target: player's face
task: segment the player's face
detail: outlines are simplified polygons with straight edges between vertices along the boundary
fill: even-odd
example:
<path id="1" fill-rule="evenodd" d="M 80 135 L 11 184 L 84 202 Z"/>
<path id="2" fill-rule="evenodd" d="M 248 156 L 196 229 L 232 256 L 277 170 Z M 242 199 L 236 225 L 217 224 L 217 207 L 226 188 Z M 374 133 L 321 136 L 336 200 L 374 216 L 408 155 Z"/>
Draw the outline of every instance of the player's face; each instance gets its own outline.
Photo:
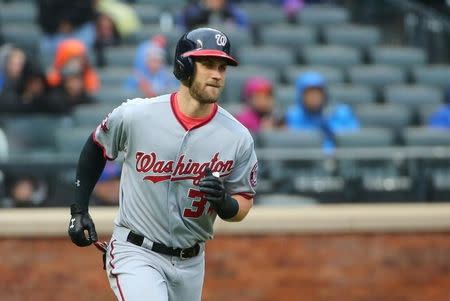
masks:
<path id="1" fill-rule="evenodd" d="M 225 82 L 225 74 L 227 66 L 226 60 L 221 58 L 205 57 L 200 57 L 195 60 L 195 73 L 194 78 L 189 90 L 191 96 L 202 103 L 213 103 L 217 101 L 223 89 Z"/>

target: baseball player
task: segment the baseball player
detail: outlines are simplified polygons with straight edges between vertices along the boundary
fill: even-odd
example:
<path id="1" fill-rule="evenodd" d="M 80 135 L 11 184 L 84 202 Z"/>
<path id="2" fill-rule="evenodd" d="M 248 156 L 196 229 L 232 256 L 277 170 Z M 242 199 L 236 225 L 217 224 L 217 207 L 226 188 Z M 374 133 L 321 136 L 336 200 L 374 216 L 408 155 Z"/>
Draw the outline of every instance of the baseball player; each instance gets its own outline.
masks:
<path id="1" fill-rule="evenodd" d="M 216 103 L 224 86 L 227 65 L 237 66 L 238 62 L 230 55 L 230 43 L 225 33 L 209 28 L 199 28 L 184 34 L 177 43 L 174 64 L 174 75 L 181 83 L 178 92 L 149 99 L 137 99 L 129 100 L 113 110 L 88 139 L 80 155 L 75 184 L 75 202 L 71 206 L 71 217 L 68 231 L 72 241 L 78 246 L 87 246 L 98 240 L 93 221 L 88 212 L 88 201 L 92 190 L 107 160 L 114 160 L 120 151 L 125 153 L 120 185 L 120 203 L 113 234 L 106 251 L 106 270 L 110 285 L 119 301 L 147 300 L 158 301 L 162 300 L 187 301 L 200 300 L 204 275 L 204 255 L 205 241 L 213 237 L 213 224 L 217 215 L 225 221 L 242 221 L 252 207 L 257 177 L 257 162 L 252 138 L 247 129 Z"/>

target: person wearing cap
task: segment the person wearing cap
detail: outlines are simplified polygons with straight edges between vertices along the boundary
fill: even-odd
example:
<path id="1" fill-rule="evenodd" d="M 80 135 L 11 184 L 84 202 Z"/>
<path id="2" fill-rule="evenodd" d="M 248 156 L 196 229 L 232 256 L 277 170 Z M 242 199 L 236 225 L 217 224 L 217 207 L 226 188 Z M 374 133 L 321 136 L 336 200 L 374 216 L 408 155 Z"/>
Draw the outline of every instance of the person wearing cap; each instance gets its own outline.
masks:
<path id="1" fill-rule="evenodd" d="M 136 95 L 141 95 L 145 97 L 152 97 L 172 92 L 178 88 L 179 84 L 174 78 L 166 62 L 166 50 L 159 44 L 155 41 L 149 41 L 143 43 L 142 47 L 138 47 L 134 64 L 133 75 L 128 78 L 125 83 L 125 86 L 127 90 L 135 92 Z"/>
<path id="2" fill-rule="evenodd" d="M 286 119 L 287 127 L 296 130 L 319 130 L 323 136 L 323 147 L 325 151 L 331 151 L 336 147 L 335 134 L 338 132 L 353 131 L 359 129 L 359 122 L 353 113 L 350 106 L 343 104 L 338 104 L 331 106 L 328 105 L 328 101 L 325 78 L 319 73 L 314 71 L 310 71 L 299 75 L 295 83 L 296 93 L 296 100 L 294 105 L 287 110 L 286 115 Z"/>
<path id="3" fill-rule="evenodd" d="M 176 92 L 151 98 L 137 98 L 129 100 L 116 108 L 103 120 L 87 140 L 79 158 L 75 182 L 75 200 L 71 206 L 68 233 L 73 243 L 81 247 L 93 244 L 104 252 L 106 274 L 117 299 L 131 301 L 151 300 L 158 301 L 200 301 L 203 287 L 205 242 L 213 238 L 215 220 L 219 218 L 228 222 L 241 222 L 252 208 L 257 182 L 258 165 L 253 139 L 249 131 L 228 112 L 217 104 L 224 87 L 228 66 L 237 66 L 238 62 L 231 54 L 231 44 L 225 33 L 212 28 L 199 28 L 181 35 L 175 50 L 173 75 L 181 82 Z M 110 243 L 99 243 L 94 223 L 89 214 L 89 200 L 94 186 L 103 170 L 107 159 L 113 160 L 123 153 L 124 157 L 120 182 L 119 209 Z"/>
<path id="4" fill-rule="evenodd" d="M 70 114 L 76 106 L 84 104 L 91 104 L 97 101 L 91 96 L 88 89 L 85 84 L 85 75 L 82 62 L 76 58 L 67 62 L 59 72 L 59 84 L 51 90 L 50 94 L 43 104 L 44 110 L 50 113 L 65 114 Z"/>
<path id="5" fill-rule="evenodd" d="M 241 94 L 242 99 L 245 103 L 245 107 L 243 111 L 239 113 L 236 117 L 250 132 L 255 133 L 262 130 L 278 128 L 282 125 L 282 120 L 274 115 L 274 105 L 273 86 L 272 82 L 265 78 L 256 76 L 258 77 L 250 77 L 245 83 Z"/>

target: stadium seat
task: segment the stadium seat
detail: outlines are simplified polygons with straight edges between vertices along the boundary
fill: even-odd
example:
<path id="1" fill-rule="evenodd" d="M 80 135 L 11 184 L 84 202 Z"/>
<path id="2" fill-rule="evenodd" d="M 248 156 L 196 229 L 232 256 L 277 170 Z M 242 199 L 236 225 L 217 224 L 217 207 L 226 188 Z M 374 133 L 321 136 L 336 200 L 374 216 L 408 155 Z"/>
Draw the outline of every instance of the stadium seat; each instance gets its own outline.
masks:
<path id="1" fill-rule="evenodd" d="M 138 16 L 140 20 L 143 24 L 158 24 L 159 26 L 161 12 L 161 8 L 155 5 L 140 3 L 138 3 L 133 5 L 133 7 Z"/>
<path id="2" fill-rule="evenodd" d="M 303 51 L 303 58 L 305 62 L 310 65 L 322 65 L 336 67 L 344 69 L 360 64 L 362 60 L 361 57 L 361 53 L 357 49 L 350 47 L 344 46 L 328 45 L 326 46 L 312 46 L 306 47 Z"/>
<path id="3" fill-rule="evenodd" d="M 401 69 L 393 66 L 383 65 L 360 65 L 358 66 L 354 66 L 349 69 L 349 77 L 352 84 L 361 84 L 370 86 L 370 87 L 378 89 L 391 84 L 400 84 L 405 82 L 406 78 L 404 71 Z"/>
<path id="4" fill-rule="evenodd" d="M 327 44 L 340 45 L 354 47 L 363 50 L 373 47 L 379 44 L 381 39 L 381 35 L 380 31 L 377 27 L 373 26 L 360 25 L 354 24 L 346 24 L 337 26 L 336 25 L 328 26 L 324 31 L 324 39 Z"/>
<path id="5" fill-rule="evenodd" d="M 186 3 L 186 1 L 184 0 L 163 0 L 165 1 L 157 0 L 136 0 L 136 3 L 142 5 L 149 5 L 161 8 L 162 9 L 177 10 L 177 11 L 181 9 Z"/>
<path id="6" fill-rule="evenodd" d="M 361 105 L 356 108 L 356 114 L 363 128 L 364 127 L 379 127 L 388 129 L 397 130 L 409 125 L 412 119 L 412 110 L 408 106 L 390 105 L 378 105 Z"/>
<path id="7" fill-rule="evenodd" d="M 85 128 L 89 127 L 93 129 L 102 122 L 102 121 L 115 107 L 108 105 L 97 104 L 99 105 L 81 105 L 75 108 L 73 115 L 74 125 L 78 127 L 85 127 Z"/>
<path id="8" fill-rule="evenodd" d="M 443 96 L 443 91 L 439 89 L 432 86 L 420 85 L 389 85 L 384 88 L 383 95 L 385 102 L 390 103 L 400 104 L 417 107 L 418 106 L 427 104 L 428 105 L 437 105 L 442 103 L 444 95 Z"/>
<path id="9" fill-rule="evenodd" d="M 296 102 L 296 96 L 295 87 L 291 85 L 277 85 L 274 92 L 275 100 L 275 104 L 276 108 L 283 112 L 285 111 Z"/>
<path id="10" fill-rule="evenodd" d="M 296 205 L 306 206 L 317 205 L 319 202 L 315 198 L 298 195 L 282 194 L 271 194 L 265 194 L 256 196 L 255 204 L 263 206 L 298 206 Z"/>
<path id="11" fill-rule="evenodd" d="M 120 67 L 124 68 L 128 67 L 129 68 L 133 66 L 136 49 L 135 47 L 131 46 L 121 46 L 123 47 L 107 48 L 106 55 L 107 63 L 108 67 Z"/>
<path id="12" fill-rule="evenodd" d="M 298 21 L 303 25 L 320 26 L 333 25 L 347 23 L 350 19 L 350 15 L 347 9 L 342 7 L 330 5 L 309 5 L 300 10 L 297 17 Z"/>
<path id="13" fill-rule="evenodd" d="M 169 31 L 162 31 L 159 24 L 150 24 L 148 25 L 142 26 L 135 36 L 136 40 L 136 43 L 140 43 L 148 40 L 157 35 L 161 35 L 165 37 L 167 41 L 166 47 L 169 51 L 169 58 L 172 59 L 176 45 L 179 39 L 184 33 L 178 28 L 174 28 Z"/>
<path id="14" fill-rule="evenodd" d="M 344 75 L 343 71 L 338 68 L 333 67 L 329 66 L 317 65 L 299 66 L 297 65 L 295 66 L 290 66 L 285 69 L 283 74 L 285 81 L 289 84 L 295 84 L 296 81 L 299 75 L 306 72 L 313 71 L 319 72 L 324 77 L 328 85 L 339 83 L 342 83 L 344 80 Z"/>
<path id="15" fill-rule="evenodd" d="M 100 68 L 98 72 L 102 85 L 109 87 L 116 86 L 114 87 L 119 87 L 123 86 L 127 78 L 131 76 L 133 73 L 133 63 L 132 65 L 125 67 L 106 67 L 101 69 Z"/>
<path id="16" fill-rule="evenodd" d="M 255 76 L 263 76 L 269 80 L 273 82 L 277 82 L 279 77 L 279 73 L 270 68 L 261 67 L 253 66 L 241 66 L 237 68 L 231 68 L 227 69 L 226 82 L 223 93 L 222 100 L 220 101 L 229 102 L 241 102 L 241 96 L 242 88 L 248 78 Z"/>
<path id="17" fill-rule="evenodd" d="M 2 24 L 17 25 L 29 24 L 32 25 L 36 22 L 37 10 L 35 5 L 31 5 L 27 3 L 13 2 L 4 2 L 1 4 L 0 15 L 0 21 Z"/>
<path id="18" fill-rule="evenodd" d="M 261 66 L 269 68 L 272 68 L 280 73 L 284 69 L 295 64 L 295 57 L 292 51 L 288 49 L 280 47 L 270 46 L 261 46 L 259 47 L 243 47 L 238 50 L 239 54 L 238 58 L 240 63 L 243 65 L 248 65 Z"/>
<path id="19" fill-rule="evenodd" d="M 414 127 L 410 128 L 405 128 L 403 132 L 404 140 L 406 145 L 411 146 L 450 146 L 450 136 L 448 130 L 442 129 L 436 129 L 425 127 Z"/>
<path id="20" fill-rule="evenodd" d="M 429 122 L 431 117 L 442 105 L 430 104 L 431 105 L 423 104 L 425 105 L 420 105 L 417 110 L 418 114 L 419 120 L 420 125 L 426 126 Z"/>
<path id="21" fill-rule="evenodd" d="M 329 98 L 331 103 L 343 103 L 347 104 L 351 106 L 355 106 L 375 103 L 376 99 L 376 96 L 373 90 L 369 87 L 364 85 L 352 84 L 333 84 L 329 85 L 327 90 L 329 94 Z"/>
<path id="22" fill-rule="evenodd" d="M 54 151 L 54 142 L 53 135 L 56 130 L 66 131 L 72 124 L 72 120 L 68 117 L 55 117 L 51 115 L 37 114 L 32 116 L 28 115 L 18 116 L 10 116 L 3 118 L 4 128 L 10 147 L 10 153 L 18 154 L 19 153 L 24 153 L 29 154 L 35 152 L 39 152 L 46 153 Z"/>
<path id="23" fill-rule="evenodd" d="M 7 24 L 0 27 L 1 31 L 1 35 L 3 36 L 5 42 L 14 44 L 24 49 L 28 53 L 32 55 L 36 55 L 39 50 L 39 45 L 41 38 L 41 33 L 38 26 L 34 24 Z"/>
<path id="24" fill-rule="evenodd" d="M 414 81 L 419 84 L 433 85 L 442 88 L 447 88 L 450 83 L 450 66 L 442 64 L 436 64 L 434 65 L 418 66 L 414 68 L 412 72 Z"/>
<path id="25" fill-rule="evenodd" d="M 338 147 L 371 147 L 369 148 L 378 147 L 384 147 L 393 145 L 394 139 L 392 132 L 390 130 L 381 128 L 361 128 L 361 129 L 349 132 L 338 133 L 336 136 L 336 143 Z"/>
<path id="26" fill-rule="evenodd" d="M 4 132 L 2 128 L 0 128 L 0 160 L 5 160 L 8 158 L 9 154 L 9 145 L 6 134 Z M 0 180 L 0 183 L 2 183 L 2 180 Z"/>
<path id="27" fill-rule="evenodd" d="M 286 17 L 283 11 L 278 7 L 273 5 L 265 4 L 258 4 L 260 5 L 241 6 L 243 10 L 246 14 L 249 22 L 251 26 L 257 27 L 261 25 L 272 24 L 281 24 L 286 22 Z"/>
<path id="28" fill-rule="evenodd" d="M 281 25 L 273 26 L 269 26 L 264 27 L 261 31 L 261 41 L 263 45 L 286 47 L 290 48 L 294 50 L 303 49 L 304 47 L 313 45 L 317 44 L 318 38 L 316 29 L 310 27 L 304 26 Z"/>
<path id="29" fill-rule="evenodd" d="M 322 137 L 318 131 L 306 131 L 284 130 L 274 130 L 272 131 L 262 131 L 258 136 L 260 142 L 262 147 L 273 148 L 300 148 L 298 149 L 307 148 L 322 148 Z"/>
<path id="30" fill-rule="evenodd" d="M 410 71 L 413 66 L 422 65 L 426 64 L 427 59 L 426 54 L 422 49 L 418 48 L 409 47 L 389 46 L 378 46 L 369 50 L 369 58 L 372 63 L 377 64 L 384 64 L 399 67 L 406 71 Z"/>
<path id="31" fill-rule="evenodd" d="M 57 153 L 75 156 L 79 156 L 83 146 L 91 133 L 93 129 L 90 127 L 75 127 L 77 128 L 65 129 L 64 130 L 58 129 L 56 130 L 54 138 L 55 138 L 56 149 Z"/>
<path id="32" fill-rule="evenodd" d="M 377 157 L 381 152 L 378 148 L 393 146 L 394 140 L 394 135 L 389 129 L 377 128 L 363 128 L 358 132 L 337 135 L 337 143 L 339 147 L 363 147 L 367 149 L 365 158 L 350 157 L 339 161 L 339 174 L 347 179 L 348 188 L 358 190 L 353 195 L 354 201 L 365 202 L 389 202 L 412 201 L 414 193 L 414 183 L 411 177 L 405 174 L 405 169 L 406 161 L 396 160 L 390 157 Z M 368 150 L 372 151 L 373 155 L 368 154 Z"/>
<path id="33" fill-rule="evenodd" d="M 142 97 L 139 92 L 140 91 L 132 92 L 128 91 L 121 86 L 106 86 L 104 85 L 99 92 L 95 93 L 95 97 L 100 103 L 111 106 L 120 104 L 128 99 L 131 99 L 137 97 Z"/>

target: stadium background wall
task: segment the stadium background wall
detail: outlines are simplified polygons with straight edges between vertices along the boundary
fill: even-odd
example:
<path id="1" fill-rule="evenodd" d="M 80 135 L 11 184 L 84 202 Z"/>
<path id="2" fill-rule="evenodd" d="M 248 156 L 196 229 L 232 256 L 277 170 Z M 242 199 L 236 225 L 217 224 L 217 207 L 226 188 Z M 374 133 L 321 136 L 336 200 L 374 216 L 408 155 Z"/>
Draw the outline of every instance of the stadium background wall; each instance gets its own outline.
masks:
<path id="1" fill-rule="evenodd" d="M 450 205 L 402 205 L 331 206 L 298 208 L 256 208 L 243 224 L 217 223 L 217 236 L 207 244 L 206 273 L 203 300 L 243 300 L 403 300 L 447 300 L 450 284 Z M 80 249 L 72 245 L 65 235 L 66 228 L 67 210 L 57 209 L 36 210 L 0 210 L 0 300 L 14 301 L 19 300 L 114 300 L 101 266 L 100 253 L 93 247 Z M 95 208 L 92 212 L 102 237 L 107 240 L 115 210 Z"/>

